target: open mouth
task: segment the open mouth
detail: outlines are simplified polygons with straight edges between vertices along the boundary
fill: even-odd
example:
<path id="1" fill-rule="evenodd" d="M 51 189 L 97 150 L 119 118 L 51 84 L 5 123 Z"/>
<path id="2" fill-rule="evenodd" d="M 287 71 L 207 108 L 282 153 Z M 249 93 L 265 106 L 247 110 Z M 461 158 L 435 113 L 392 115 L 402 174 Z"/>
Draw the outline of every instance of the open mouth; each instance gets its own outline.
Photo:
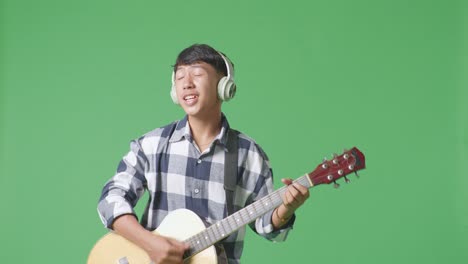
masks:
<path id="1" fill-rule="evenodd" d="M 189 104 L 193 103 L 198 99 L 198 95 L 193 95 L 193 94 L 191 95 L 187 95 L 183 97 L 184 101 Z"/>

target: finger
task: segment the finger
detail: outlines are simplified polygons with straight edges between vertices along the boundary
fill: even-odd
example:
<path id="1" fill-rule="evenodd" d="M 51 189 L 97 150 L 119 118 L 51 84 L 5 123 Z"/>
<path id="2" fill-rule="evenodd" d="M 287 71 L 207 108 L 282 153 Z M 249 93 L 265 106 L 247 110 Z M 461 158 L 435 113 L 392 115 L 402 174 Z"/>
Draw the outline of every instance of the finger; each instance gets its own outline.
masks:
<path id="1" fill-rule="evenodd" d="M 173 247 L 173 248 L 177 250 L 177 254 L 178 253 L 182 252 L 182 254 L 185 253 L 183 252 L 189 248 L 189 244 L 179 241 L 175 239 L 169 238 L 169 241 Z"/>
<path id="2" fill-rule="evenodd" d="M 284 194 L 283 200 L 283 204 L 287 207 L 285 208 L 290 208 L 291 206 L 291 202 L 294 200 L 291 194 L 290 195 L 288 188 Z"/>
<path id="3" fill-rule="evenodd" d="M 300 192 L 294 185 L 293 183 L 292 185 L 288 186 L 288 191 L 291 195 L 293 199 L 297 201 L 300 194 Z"/>
<path id="4" fill-rule="evenodd" d="M 178 252 L 169 252 L 169 253 L 165 259 L 166 260 L 162 263 L 183 263 L 183 254 Z"/>
<path id="5" fill-rule="evenodd" d="M 183 259 L 179 256 L 174 256 L 172 255 L 168 257 L 164 262 L 165 263 L 182 264 L 183 264 Z"/>
<path id="6" fill-rule="evenodd" d="M 297 207 L 297 200 L 294 193 L 299 192 L 296 190 L 291 186 L 290 185 L 287 189 L 287 190 L 285 193 L 285 205 L 287 208 L 291 208 L 293 209 Z"/>
<path id="7" fill-rule="evenodd" d="M 305 197 L 294 185 L 292 185 L 288 187 L 288 189 L 289 191 L 292 199 L 290 203 L 296 209 L 303 204 L 306 198 Z"/>
<path id="8" fill-rule="evenodd" d="M 308 190 L 309 189 L 304 186 L 298 183 L 293 183 L 292 186 L 301 193 L 304 194 L 308 191 Z"/>
<path id="9" fill-rule="evenodd" d="M 283 184 L 288 185 L 292 184 L 293 182 L 293 180 L 289 178 L 282 178 L 281 180 Z"/>
<path id="10" fill-rule="evenodd" d="M 292 184 L 295 189 L 299 191 L 302 195 L 302 196 L 307 197 L 309 196 L 309 189 L 307 187 L 300 185 L 302 184 L 295 183 L 293 184 Z"/>
<path id="11" fill-rule="evenodd" d="M 291 193 L 295 200 L 297 200 L 300 202 L 308 198 L 309 196 L 309 192 L 308 188 L 296 182 L 293 182 L 292 179 L 287 178 L 283 178 L 282 181 L 284 184 L 293 186 L 298 192 L 298 193 L 294 192 L 291 192 Z M 302 197 L 299 197 L 299 193 L 300 193 L 300 196 Z"/>

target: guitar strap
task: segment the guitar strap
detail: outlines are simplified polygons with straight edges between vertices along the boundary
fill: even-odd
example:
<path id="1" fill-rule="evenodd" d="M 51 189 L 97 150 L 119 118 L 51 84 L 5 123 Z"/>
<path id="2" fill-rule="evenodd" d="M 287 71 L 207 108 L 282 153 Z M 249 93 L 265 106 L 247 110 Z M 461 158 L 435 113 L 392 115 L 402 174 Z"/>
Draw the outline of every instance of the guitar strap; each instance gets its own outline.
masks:
<path id="1" fill-rule="evenodd" d="M 224 180 L 224 188 L 226 192 L 226 202 L 228 216 L 235 212 L 234 209 L 234 196 L 236 188 L 237 183 L 238 165 L 238 140 L 237 131 L 230 128 L 228 132 L 227 143 L 227 147 L 228 151 L 226 153 L 225 157 Z"/>

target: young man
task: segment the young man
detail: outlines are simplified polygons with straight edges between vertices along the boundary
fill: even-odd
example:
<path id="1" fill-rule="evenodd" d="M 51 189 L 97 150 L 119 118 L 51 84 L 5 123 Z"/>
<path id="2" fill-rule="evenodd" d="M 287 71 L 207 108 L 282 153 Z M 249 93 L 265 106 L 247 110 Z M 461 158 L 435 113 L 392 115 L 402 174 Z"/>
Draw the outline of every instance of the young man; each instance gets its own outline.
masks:
<path id="1" fill-rule="evenodd" d="M 116 175 L 104 186 L 98 208 L 99 214 L 105 226 L 131 241 L 146 251 L 154 263 L 183 263 L 183 253 L 188 249 L 188 245 L 175 239 L 151 233 L 150 230 L 156 229 L 167 214 L 176 209 L 185 208 L 194 212 L 210 225 L 226 217 L 230 206 L 238 210 L 263 197 L 273 191 L 272 174 L 267 157 L 261 148 L 250 138 L 238 131 L 233 134 L 238 136 L 234 138 L 227 120 L 221 110 L 222 101 L 233 97 L 235 90 L 233 66 L 225 56 L 207 45 L 193 45 L 180 52 L 173 70 L 173 84 L 171 95 L 173 101 L 181 106 L 187 115 L 183 119 L 169 125 L 154 130 L 131 142 L 131 149 L 119 164 Z M 287 179 L 282 182 L 288 186 L 281 205 L 258 219 L 250 225 L 254 231 L 272 241 L 283 241 L 295 220 L 294 212 L 309 196 L 308 189 Z M 233 204 L 228 206 L 224 187 L 224 174 L 225 164 L 232 140 L 237 140 L 237 175 L 234 197 Z M 239 263 L 242 252 L 245 226 L 220 242 L 223 246 L 229 263 Z M 150 197 L 140 224 L 133 208 L 146 189 L 149 191 Z"/>

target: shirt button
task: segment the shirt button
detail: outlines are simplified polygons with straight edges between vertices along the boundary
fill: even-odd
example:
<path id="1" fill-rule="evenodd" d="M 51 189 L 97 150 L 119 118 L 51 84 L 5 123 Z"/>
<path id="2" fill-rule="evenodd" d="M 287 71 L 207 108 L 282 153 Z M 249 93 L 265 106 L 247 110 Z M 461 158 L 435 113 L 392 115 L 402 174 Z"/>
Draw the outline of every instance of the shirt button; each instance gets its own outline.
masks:
<path id="1" fill-rule="evenodd" d="M 194 189 L 194 192 L 197 194 L 201 191 L 197 188 L 198 189 Z"/>
<path id="2" fill-rule="evenodd" d="M 199 159 L 200 160 L 197 160 L 198 165 L 199 164 L 203 161 Z"/>

